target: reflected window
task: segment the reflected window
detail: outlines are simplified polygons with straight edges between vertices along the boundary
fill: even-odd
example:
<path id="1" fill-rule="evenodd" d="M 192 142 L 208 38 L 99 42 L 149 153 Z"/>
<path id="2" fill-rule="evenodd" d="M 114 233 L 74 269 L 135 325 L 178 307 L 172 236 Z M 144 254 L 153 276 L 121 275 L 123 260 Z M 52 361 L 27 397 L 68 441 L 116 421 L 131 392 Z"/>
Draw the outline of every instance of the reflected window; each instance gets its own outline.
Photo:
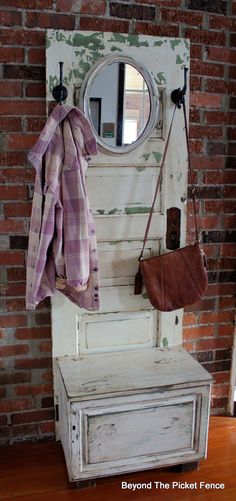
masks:
<path id="1" fill-rule="evenodd" d="M 136 142 L 144 130 L 148 122 L 150 113 L 150 97 L 148 88 L 142 74 L 133 66 L 126 63 L 120 62 L 111 64 L 104 68 L 94 79 L 90 89 L 89 100 L 90 116 L 95 130 L 98 135 L 106 144 L 114 147 L 119 146 L 125 146 Z"/>

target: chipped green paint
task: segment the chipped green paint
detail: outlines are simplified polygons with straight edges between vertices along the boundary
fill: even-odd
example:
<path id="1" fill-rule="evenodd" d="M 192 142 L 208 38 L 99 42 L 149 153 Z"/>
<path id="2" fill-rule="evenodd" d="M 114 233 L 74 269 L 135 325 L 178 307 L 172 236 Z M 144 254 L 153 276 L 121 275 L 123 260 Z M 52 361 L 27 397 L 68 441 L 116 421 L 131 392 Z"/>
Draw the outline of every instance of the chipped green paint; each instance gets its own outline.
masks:
<path id="1" fill-rule="evenodd" d="M 124 44 L 129 46 L 130 47 L 142 47 L 140 46 L 148 47 L 149 45 L 148 41 L 140 41 L 139 35 L 135 34 L 125 35 L 117 33 L 113 33 L 111 38 L 108 41 L 108 42 Z"/>
<path id="2" fill-rule="evenodd" d="M 139 172 L 141 172 L 145 170 L 147 168 L 143 166 L 142 167 L 140 166 L 141 167 L 136 167 L 136 170 Z"/>
<path id="3" fill-rule="evenodd" d="M 97 213 L 101 215 L 104 215 L 105 211 L 104 209 L 97 209 Z"/>
<path id="4" fill-rule="evenodd" d="M 80 33 L 76 32 L 73 36 L 74 37 L 69 36 L 66 40 L 67 45 L 72 45 L 75 47 L 83 47 L 90 50 L 91 51 L 101 51 L 105 49 L 104 41 L 104 33 L 98 32 L 88 35 L 84 35 Z"/>
<path id="5" fill-rule="evenodd" d="M 188 40 L 184 38 L 183 41 L 188 52 L 190 49 L 190 45 L 189 40 Z"/>
<path id="6" fill-rule="evenodd" d="M 52 92 L 52 91 L 55 86 L 59 85 L 59 80 L 57 76 L 49 75 L 49 80 L 48 84 L 49 88 L 49 91 Z"/>
<path id="7" fill-rule="evenodd" d="M 182 172 L 178 172 L 177 177 L 177 181 L 180 182 L 182 177 Z"/>
<path id="8" fill-rule="evenodd" d="M 160 40 L 154 42 L 154 46 L 158 46 L 159 47 L 164 44 L 164 41 Z"/>
<path id="9" fill-rule="evenodd" d="M 183 64 L 184 62 L 183 58 L 182 60 L 179 54 L 176 56 L 176 64 Z"/>
<path id="10" fill-rule="evenodd" d="M 134 206 L 136 207 L 129 207 L 125 208 L 126 215 L 127 214 L 138 214 L 149 213 L 151 208 L 152 207 L 140 207 Z"/>
<path id="11" fill-rule="evenodd" d="M 145 291 L 142 295 L 143 299 L 149 299 L 148 293 L 146 292 Z"/>
<path id="12" fill-rule="evenodd" d="M 143 153 L 142 158 L 144 158 L 145 161 L 149 161 L 148 160 L 150 156 L 150 152 L 149 154 L 144 154 Z"/>
<path id="13" fill-rule="evenodd" d="M 168 340 L 165 336 L 163 339 L 162 337 L 162 346 L 165 348 L 169 347 L 168 346 Z"/>
<path id="14" fill-rule="evenodd" d="M 111 215 L 121 212 L 119 209 L 115 208 L 114 208 L 108 212 L 108 215 Z"/>
<path id="15" fill-rule="evenodd" d="M 118 241 L 111 241 L 110 240 L 109 245 L 116 245 L 120 243 L 119 239 Z"/>
<path id="16" fill-rule="evenodd" d="M 179 39 L 171 39 L 170 41 L 170 45 L 173 51 L 174 50 L 175 50 L 176 47 L 180 44 L 181 44 L 181 40 Z"/>
<path id="17" fill-rule="evenodd" d="M 159 152 L 152 151 L 152 153 L 154 157 L 156 162 L 158 163 L 160 162 L 162 158 L 162 154 Z"/>
<path id="18" fill-rule="evenodd" d="M 113 46 L 110 48 L 111 52 L 116 52 L 114 51 L 122 52 L 122 49 L 115 46 Z"/>
<path id="19" fill-rule="evenodd" d="M 167 83 L 166 82 L 166 78 L 164 74 L 164 72 L 159 72 L 156 76 L 155 81 L 156 79 L 157 84 Z"/>

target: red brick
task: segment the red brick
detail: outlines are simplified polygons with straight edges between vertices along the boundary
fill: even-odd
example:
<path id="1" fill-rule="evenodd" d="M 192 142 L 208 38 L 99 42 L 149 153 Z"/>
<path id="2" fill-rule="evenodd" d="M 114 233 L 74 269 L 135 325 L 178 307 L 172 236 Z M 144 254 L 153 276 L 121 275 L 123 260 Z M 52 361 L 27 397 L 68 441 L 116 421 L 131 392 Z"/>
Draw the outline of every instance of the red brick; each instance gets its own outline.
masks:
<path id="1" fill-rule="evenodd" d="M 21 12 L 11 11 L 0 11 L 0 24 L 3 26 L 18 26 L 22 25 L 22 16 Z M 1 5 L 2 7 L 2 3 L 1 1 Z"/>
<path id="2" fill-rule="evenodd" d="M 34 10 L 35 9 L 52 9 L 53 7 L 53 0 L 20 0 L 20 4 L 19 5 L 19 0 L 1 0 L 1 5 L 5 7 L 13 7 L 17 8 Z"/>
<path id="3" fill-rule="evenodd" d="M 21 118 L 9 117 L 0 117 L 0 130 L 3 131 L 10 132 L 18 131 L 22 130 L 22 125 Z M 1 82 L 0 84 L 0 95 L 1 93 Z"/>
<path id="4" fill-rule="evenodd" d="M 227 138 L 230 140 L 236 140 L 236 128 L 234 127 L 228 127 L 227 130 Z"/>
<path id="5" fill-rule="evenodd" d="M 32 134 L 25 134 L 27 135 L 14 133 L 15 134 L 9 134 L 8 138 L 8 148 L 11 149 L 17 150 L 18 149 L 23 149 L 23 150 L 32 148 L 32 147 L 38 139 L 38 135 Z"/>
<path id="6" fill-rule="evenodd" d="M 26 276 L 26 272 L 25 268 L 12 268 L 12 267 L 9 269 L 7 269 L 7 278 L 9 282 L 14 282 L 25 281 Z"/>
<path id="7" fill-rule="evenodd" d="M 23 311 L 25 308 L 25 298 L 16 298 L 14 299 L 7 299 L 6 302 L 6 310 L 10 312 L 17 311 Z"/>
<path id="8" fill-rule="evenodd" d="M 222 181 L 226 184 L 236 184 L 236 171 L 234 170 L 231 171 L 229 170 L 222 172 Z"/>
<path id="9" fill-rule="evenodd" d="M 202 229 L 213 229 L 218 227 L 220 228 L 222 223 L 221 222 L 221 218 L 217 215 L 212 215 L 208 216 L 205 216 L 205 217 L 201 219 L 201 221 L 199 225 Z"/>
<path id="10" fill-rule="evenodd" d="M 0 403 L 0 412 L 11 413 L 11 412 L 20 411 L 27 409 L 31 409 L 33 407 L 33 403 L 32 399 L 26 398 L 22 399 L 9 399 L 1 400 Z"/>
<path id="11" fill-rule="evenodd" d="M 27 167 L 23 168 L 22 167 L 16 168 L 12 167 L 10 168 L 6 168 L 1 170 L 0 175 L 0 182 L 3 183 L 17 183 L 21 184 L 24 183 L 33 182 L 35 178 L 35 170 L 32 168 Z"/>
<path id="12" fill-rule="evenodd" d="M 16 220 L 11 220 L 7 219 L 9 220 L 0 220 L 0 233 L 2 234 L 6 234 L 10 233 L 19 234 L 25 233 L 25 225 L 24 221 Z"/>
<path id="13" fill-rule="evenodd" d="M 28 131 L 33 132 L 41 132 L 45 124 L 45 119 L 43 118 L 28 118 L 26 123 L 27 129 Z"/>
<path id="14" fill-rule="evenodd" d="M 70 12 L 74 4 L 74 2 L 76 6 L 75 0 L 57 0 L 56 5 L 56 9 L 61 12 Z M 75 11 L 76 11 L 76 8 L 72 10 Z M 79 11 L 79 6 L 78 9 Z"/>
<path id="15" fill-rule="evenodd" d="M 226 47 L 220 47 L 211 46 L 207 47 L 207 58 L 208 60 L 219 61 L 226 63 L 229 62 L 230 58 L 230 49 L 224 48 Z"/>
<path id="16" fill-rule="evenodd" d="M 61 14 L 50 13 L 32 12 L 27 13 L 26 26 L 33 28 L 37 27 L 38 28 L 51 28 L 56 29 L 73 30 L 75 27 L 75 17 L 71 15 Z"/>
<path id="17" fill-rule="evenodd" d="M 226 229 L 229 229 L 236 228 L 236 215 L 227 215 L 225 218 L 224 225 Z"/>
<path id="18" fill-rule="evenodd" d="M 24 252 L 20 251 L 16 252 L 17 251 L 11 252 L 7 251 L 9 252 L 0 252 L 0 264 L 3 265 L 22 265 L 25 263 L 25 259 Z"/>
<path id="19" fill-rule="evenodd" d="M 220 95 L 209 95 L 209 93 L 197 92 L 193 93 L 191 93 L 190 98 L 190 105 L 193 106 L 207 108 L 220 108 L 222 104 L 222 96 Z"/>
<path id="20" fill-rule="evenodd" d="M 205 211 L 207 212 L 214 213 L 218 214 L 223 212 L 223 201 L 221 200 L 212 200 L 210 201 L 205 201 L 204 205 L 205 207 Z"/>
<path id="21" fill-rule="evenodd" d="M 0 96 L 3 97 L 15 97 L 17 96 L 22 97 L 23 93 L 23 90 L 22 83 L 18 82 L 2 82 L 4 81 L 0 82 Z M 4 117 L 1 119 L 9 120 L 11 119 Z M 12 129 L 7 129 L 10 130 Z"/>
<path id="22" fill-rule="evenodd" d="M 39 428 L 41 432 L 41 433 L 45 434 L 46 433 L 55 433 L 55 422 L 53 421 L 49 422 L 47 422 L 39 424 Z"/>
<path id="23" fill-rule="evenodd" d="M 0 386 L 0 399 L 4 398 L 5 396 L 6 398 L 6 389 L 5 388 L 1 388 Z"/>
<path id="24" fill-rule="evenodd" d="M 17 48 L 3 47 L 1 48 L 0 49 L 0 62 L 3 63 L 19 63 L 24 62 L 24 49 L 22 48 Z"/>
<path id="25" fill-rule="evenodd" d="M 171 8 L 180 7 L 181 5 L 181 0 L 159 0 L 158 2 L 159 4 L 163 4 L 165 8 L 166 7 L 173 7 Z M 138 3 L 152 4 L 154 5 L 156 4 L 156 0 L 135 0 L 137 4 Z M 162 7 L 161 5 L 159 6 Z"/>
<path id="26" fill-rule="evenodd" d="M 38 369 L 51 367 L 52 363 L 52 359 L 50 358 L 30 358 L 26 359 L 15 359 L 14 363 L 14 367 L 17 369 Z"/>
<path id="27" fill-rule="evenodd" d="M 26 288 L 24 283 L 10 283 L 6 285 L 4 285 L 2 286 L 3 292 L 5 296 L 24 296 L 25 294 L 25 288 Z"/>
<path id="28" fill-rule="evenodd" d="M 51 353 L 52 351 L 52 344 L 49 340 L 48 342 L 44 342 L 39 344 L 38 347 L 38 348 L 40 352 Z"/>
<path id="29" fill-rule="evenodd" d="M 1 427 L 7 424 L 7 415 L 1 415 L 0 418 L 0 425 Z"/>
<path id="30" fill-rule="evenodd" d="M 183 338 L 186 340 L 193 339 L 201 337 L 209 337 L 214 335 L 215 327 L 213 326 L 201 327 L 203 326 L 197 326 L 199 327 L 184 328 L 183 331 Z"/>
<path id="31" fill-rule="evenodd" d="M 24 344 L 20 344 L 18 345 L 0 346 L 0 356 L 2 357 L 6 357 L 18 355 L 27 354 L 29 351 L 29 346 Z M 7 325 L 7 327 L 10 327 L 15 325 Z"/>
<path id="32" fill-rule="evenodd" d="M 225 348 L 231 348 L 232 346 L 232 337 L 223 337 L 221 338 L 220 338 L 199 339 L 196 343 L 196 349 L 197 351 L 204 350 L 202 351 L 207 350 Z"/>
<path id="33" fill-rule="evenodd" d="M 202 59 L 202 45 L 200 44 L 191 44 L 190 46 L 190 50 L 191 60 L 194 59 Z"/>
<path id="34" fill-rule="evenodd" d="M 191 140 L 191 138 L 189 142 L 190 150 L 190 154 L 199 154 L 203 153 L 203 146 L 204 148 L 203 140 L 197 140 L 195 139 Z"/>
<path id="35" fill-rule="evenodd" d="M 219 336 L 233 336 L 234 334 L 235 326 L 232 324 L 233 325 L 227 324 L 223 325 L 218 325 L 218 332 Z"/>
<path id="36" fill-rule="evenodd" d="M 227 29 L 225 30 L 231 29 L 231 31 L 233 31 L 235 30 L 232 30 L 233 24 L 235 22 L 232 18 L 225 16 L 219 15 L 219 16 L 211 14 L 209 14 L 209 28 L 212 30 L 216 29 L 217 30 L 222 30 Z"/>
<path id="37" fill-rule="evenodd" d="M 204 157 L 203 155 L 200 157 L 192 157 L 191 161 L 192 167 L 193 169 L 202 170 L 219 169 L 223 169 L 224 167 L 224 159 L 221 157 L 211 156 L 213 157 Z"/>
<path id="38" fill-rule="evenodd" d="M 48 381 L 53 381 L 53 375 L 52 371 L 47 371 L 43 373 L 42 378 L 43 380 Z"/>
<path id="39" fill-rule="evenodd" d="M 0 186 L 0 198 L 3 200 L 18 200 L 27 199 L 27 187 L 25 186 Z"/>
<path id="40" fill-rule="evenodd" d="M 44 83 L 31 83 L 27 85 L 26 90 L 26 97 L 45 97 L 46 95 L 46 88 Z"/>
<path id="41" fill-rule="evenodd" d="M 206 111 L 204 115 L 205 121 L 209 124 L 220 124 L 222 125 L 228 122 L 228 118 L 229 118 L 227 113 L 220 111 Z"/>
<path id="42" fill-rule="evenodd" d="M 4 212 L 6 217 L 29 217 L 31 214 L 32 209 L 32 205 L 31 202 L 25 203 L 13 204 L 5 204 L 5 208 Z"/>
<path id="43" fill-rule="evenodd" d="M 139 34 L 145 34 L 155 36 L 161 36 L 178 37 L 180 28 L 179 24 L 175 26 L 176 25 L 166 25 L 168 26 L 160 25 L 160 26 L 145 22 L 137 21 L 135 24 L 135 32 Z M 126 32 L 126 29 L 122 31 Z"/>
<path id="44" fill-rule="evenodd" d="M 183 317 L 183 324 L 184 326 L 191 325 L 195 325 L 196 323 L 196 315 L 193 313 L 185 313 Z"/>
<path id="45" fill-rule="evenodd" d="M 228 384 L 223 384 L 219 385 L 213 385 L 212 392 L 212 397 L 221 397 L 228 396 L 229 394 L 230 389 L 230 385 Z"/>
<path id="46" fill-rule="evenodd" d="M 0 318 L 0 327 L 6 328 L 11 327 L 16 327 L 23 326 L 27 325 L 27 319 L 26 315 L 17 315 L 3 316 L 3 314 Z M 0 348 L 1 350 L 1 346 Z"/>
<path id="47" fill-rule="evenodd" d="M 2 101 L 1 100 L 0 115 L 25 115 L 30 116 L 41 115 L 45 116 L 45 106 L 46 106 L 44 102 L 36 101 L 10 101 L 6 102 Z"/>
<path id="48" fill-rule="evenodd" d="M 199 323 L 201 324 L 220 323 L 226 322 L 230 322 L 234 321 L 234 312 L 228 311 L 226 312 L 207 312 L 201 313 L 200 317 L 199 318 Z"/>
<path id="49" fill-rule="evenodd" d="M 51 322 L 51 316 L 49 311 L 43 311 L 41 312 L 36 312 L 35 317 L 35 321 L 37 325 L 49 325 Z"/>
<path id="50" fill-rule="evenodd" d="M 51 336 L 51 328 L 49 327 L 32 327 L 30 328 L 22 328 L 16 329 L 15 333 L 15 337 L 18 339 L 33 339 L 50 338 Z"/>
<path id="51" fill-rule="evenodd" d="M 38 436 L 38 425 L 36 424 L 30 424 L 26 425 L 12 426 L 12 433 L 13 437 L 17 437 L 18 439 L 25 436 L 30 437 Z"/>
<path id="52" fill-rule="evenodd" d="M 228 309 L 235 309 L 235 298 L 233 297 L 221 297 L 223 298 L 219 298 L 219 309 L 225 310 Z"/>
<path id="53" fill-rule="evenodd" d="M 202 78 L 197 76 L 190 76 L 190 86 L 191 92 L 200 91 L 201 91 L 202 87 Z"/>
<path id="54" fill-rule="evenodd" d="M 15 395 L 18 396 L 25 396 L 30 395 L 34 396 L 35 395 L 48 394 L 52 394 L 53 392 L 53 385 L 51 384 L 42 384 L 40 385 L 21 385 L 15 386 L 14 391 Z"/>
<path id="55" fill-rule="evenodd" d="M 218 31 L 201 30 L 199 29 L 187 28 L 185 31 L 185 38 L 189 38 L 191 42 L 197 43 L 200 44 L 217 45 L 224 46 L 226 43 L 226 34 Z"/>
<path id="56" fill-rule="evenodd" d="M 228 284 L 221 283 L 219 284 L 209 284 L 208 287 L 206 294 L 206 296 L 219 296 L 230 295 L 234 295 L 235 291 L 235 287 L 234 284 Z"/>
<path id="57" fill-rule="evenodd" d="M 4 152 L 0 153 L 0 166 L 10 166 L 21 165 L 25 165 L 27 161 L 26 157 L 26 153 L 21 151 L 16 152 L 10 151 L 12 152 Z"/>
<path id="58" fill-rule="evenodd" d="M 221 373 L 212 373 L 212 375 L 216 384 L 225 383 L 230 381 L 230 372 L 223 372 Z"/>
<path id="59" fill-rule="evenodd" d="M 128 33 L 129 29 L 129 23 L 128 21 L 118 20 L 104 19 L 104 18 L 97 19 L 93 17 L 90 18 L 81 16 L 80 21 L 80 29 L 82 30 L 103 31 L 109 31 L 123 33 Z"/>
<path id="60" fill-rule="evenodd" d="M 224 201 L 223 207 L 223 211 L 226 213 L 233 213 L 233 215 L 236 211 L 236 202 L 235 200 L 233 201 Z"/>
<path id="61" fill-rule="evenodd" d="M 11 29 L 7 30 L 3 28 L 0 32 L 0 42 L 4 45 L 9 45 L 16 46 L 20 45 L 25 46 L 45 46 L 45 32 L 38 30 L 36 31 L 24 29 L 25 30 L 19 29 Z"/>
<path id="62" fill-rule="evenodd" d="M 191 139 L 192 138 L 199 138 L 206 137 L 209 139 L 222 139 L 223 135 L 223 127 L 209 126 L 195 125 L 191 125 L 189 131 Z"/>
<path id="63" fill-rule="evenodd" d="M 46 409 L 48 410 L 41 410 L 35 411 L 25 412 L 14 414 L 12 416 L 11 420 L 13 425 L 15 424 L 36 422 L 45 421 L 46 421 L 54 419 L 54 411 L 52 410 Z M 30 399 L 21 399 L 22 401 L 26 400 L 26 401 Z"/>
<path id="64" fill-rule="evenodd" d="M 193 12 L 173 9 L 161 9 L 161 18 L 163 22 L 183 23 L 189 25 L 201 27 L 201 26 L 203 22 L 203 14 L 199 12 Z"/>
<path id="65" fill-rule="evenodd" d="M 218 94 L 223 94 L 228 93 L 228 88 L 229 86 L 227 81 L 223 79 L 212 79 L 208 78 L 205 84 L 205 90 L 208 92 L 210 92 Z"/>
<path id="66" fill-rule="evenodd" d="M 81 4 L 80 11 L 81 14 L 102 15 L 105 15 L 106 7 L 106 0 L 96 0 L 95 2 L 91 2 L 91 0 L 81 0 Z"/>
<path id="67" fill-rule="evenodd" d="M 29 64 L 40 64 L 45 65 L 46 63 L 46 54 L 45 49 L 41 48 L 31 48 L 33 49 L 29 49 L 28 56 L 28 60 Z"/>
<path id="68" fill-rule="evenodd" d="M 204 175 L 204 183 L 209 184 L 218 185 L 222 183 L 222 171 L 209 171 L 211 172 L 206 172 Z"/>
<path id="69" fill-rule="evenodd" d="M 225 186 L 223 191 L 223 195 L 225 199 L 235 199 L 236 197 L 236 186 Z"/>
<path id="70" fill-rule="evenodd" d="M 0 372 L 0 383 L 1 385 L 12 384 L 27 382 L 30 382 L 31 378 L 31 376 L 30 371 L 26 372 L 4 372 L 6 371 L 2 372 L 4 373 Z"/>

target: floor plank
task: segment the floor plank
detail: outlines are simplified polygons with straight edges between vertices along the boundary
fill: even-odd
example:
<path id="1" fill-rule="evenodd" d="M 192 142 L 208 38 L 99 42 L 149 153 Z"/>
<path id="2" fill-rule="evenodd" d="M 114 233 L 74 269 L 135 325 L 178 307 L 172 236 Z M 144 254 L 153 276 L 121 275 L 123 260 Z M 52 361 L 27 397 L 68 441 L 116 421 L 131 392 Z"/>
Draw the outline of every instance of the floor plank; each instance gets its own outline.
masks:
<path id="1" fill-rule="evenodd" d="M 151 470 L 113 477 L 109 477 L 97 480 L 96 487 L 77 490 L 74 485 L 69 483 L 62 449 L 60 444 L 53 442 L 24 443 L 0 448 L 0 500 L 11 501 L 50 501 L 54 500 L 63 501 L 96 501 L 101 500 L 105 501 L 136 500 L 154 501 L 155 499 L 167 501 L 179 500 L 184 501 L 223 501 L 235 501 L 236 497 L 236 419 L 227 417 L 212 417 L 210 425 L 208 455 L 207 460 L 200 461 L 200 466 L 198 470 L 187 472 L 181 474 L 167 470 Z M 134 491 L 121 489 L 121 482 L 151 484 L 152 489 L 143 489 Z M 211 483 L 224 483 L 226 487 L 222 490 L 200 488 L 200 481 Z M 196 483 L 196 488 L 190 489 L 172 488 L 172 482 L 191 483 Z M 160 489 L 160 483 L 156 489 L 156 482 L 170 483 L 170 488 Z"/>

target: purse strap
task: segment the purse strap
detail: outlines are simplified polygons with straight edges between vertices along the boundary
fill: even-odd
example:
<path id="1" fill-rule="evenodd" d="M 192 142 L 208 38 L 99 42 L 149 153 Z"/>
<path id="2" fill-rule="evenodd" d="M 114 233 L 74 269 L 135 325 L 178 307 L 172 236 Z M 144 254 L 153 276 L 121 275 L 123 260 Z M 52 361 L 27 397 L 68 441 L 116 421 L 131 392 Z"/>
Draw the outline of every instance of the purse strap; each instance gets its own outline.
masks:
<path id="1" fill-rule="evenodd" d="M 143 245 L 139 258 L 139 262 L 142 259 L 147 240 L 150 227 L 156 199 L 161 183 L 163 171 L 167 153 L 168 147 L 170 142 L 170 138 L 177 106 L 175 105 L 168 133 L 164 150 L 163 155 L 162 161 L 154 195 L 152 204 L 147 223 L 144 236 Z M 198 229 L 196 208 L 195 189 L 193 181 L 194 180 L 193 176 L 193 172 L 190 159 L 190 148 L 188 134 L 187 116 L 184 95 L 182 100 L 184 120 L 185 132 L 187 150 L 188 158 L 188 166 L 190 174 L 191 191 L 191 195 L 193 202 L 194 221 L 195 225 L 195 230 L 196 242 L 200 241 L 199 240 L 199 233 Z"/>

